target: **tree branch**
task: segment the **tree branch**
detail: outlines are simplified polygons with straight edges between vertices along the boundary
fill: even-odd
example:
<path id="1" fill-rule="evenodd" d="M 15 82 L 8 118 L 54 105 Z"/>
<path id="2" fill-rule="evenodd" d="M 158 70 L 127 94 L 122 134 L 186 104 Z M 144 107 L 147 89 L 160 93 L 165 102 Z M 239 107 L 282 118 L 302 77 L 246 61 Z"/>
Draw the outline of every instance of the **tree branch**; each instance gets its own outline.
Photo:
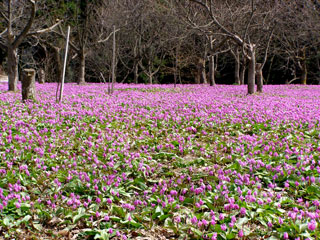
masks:
<path id="1" fill-rule="evenodd" d="M 74 45 L 72 41 L 69 40 L 69 45 L 70 43 L 71 48 L 77 52 L 81 50 L 76 46 Z M 65 39 L 66 39 L 66 37 L 63 33 L 59 33 L 59 32 L 54 31 L 52 32 Z"/>
<path id="2" fill-rule="evenodd" d="M 2 35 L 3 35 L 8 31 L 7 27 L 3 32 L 0 33 L 0 37 L 2 37 Z"/>
<path id="3" fill-rule="evenodd" d="M 29 21 L 28 22 L 21 33 L 16 38 L 13 43 L 13 48 L 17 48 L 22 42 L 24 38 L 25 38 L 31 27 L 35 18 L 36 6 L 35 1 L 33 0 L 28 0 L 31 4 L 32 5 L 32 9 L 30 15 Z"/>
<path id="4" fill-rule="evenodd" d="M 9 22 L 9 18 L 1 11 L 0 10 L 0 15 L 4 18 L 6 22 Z"/>
<path id="5" fill-rule="evenodd" d="M 63 21 L 61 20 L 59 21 L 50 27 L 43 29 L 32 32 L 31 32 L 27 34 L 28 36 L 41 34 L 46 33 L 51 31 Z"/>
<path id="6" fill-rule="evenodd" d="M 270 33 L 266 48 L 265 50 L 264 57 L 261 67 L 262 70 L 266 62 L 268 54 L 268 52 L 270 45 L 271 40 L 273 35 L 274 30 L 274 26 L 272 30 Z"/>
<path id="7" fill-rule="evenodd" d="M 109 40 L 112 35 L 113 37 L 113 34 L 119 31 L 120 31 L 120 29 L 116 29 L 115 31 L 110 33 L 105 39 L 99 40 L 98 39 L 97 43 L 101 43 L 105 42 Z"/>

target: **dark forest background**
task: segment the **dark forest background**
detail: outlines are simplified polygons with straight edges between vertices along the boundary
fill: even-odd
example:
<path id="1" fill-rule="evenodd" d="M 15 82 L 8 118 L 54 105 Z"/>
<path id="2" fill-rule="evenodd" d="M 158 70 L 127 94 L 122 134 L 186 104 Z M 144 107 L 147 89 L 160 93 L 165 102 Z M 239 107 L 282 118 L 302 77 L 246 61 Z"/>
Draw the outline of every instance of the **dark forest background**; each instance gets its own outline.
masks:
<path id="1" fill-rule="evenodd" d="M 3 0 L 0 3 L 0 61 L 1 71 L 9 74 L 9 81 L 15 77 L 12 62 L 17 62 L 18 70 L 16 79 L 23 68 L 34 68 L 37 72 L 37 77 L 48 82 L 58 82 L 61 78 L 67 26 L 71 26 L 70 45 L 66 79 L 69 82 L 98 82 L 109 81 L 112 76 L 112 61 L 114 56 L 116 78 L 116 82 L 133 83 L 175 83 L 245 84 L 253 79 L 249 77 L 253 70 L 259 83 L 259 70 L 261 73 L 263 84 L 320 84 L 320 3 L 316 0 L 222 0 L 203 1 L 199 0 L 180 1 L 176 0 L 62 0 L 58 1 L 50 0 L 31 1 Z"/>

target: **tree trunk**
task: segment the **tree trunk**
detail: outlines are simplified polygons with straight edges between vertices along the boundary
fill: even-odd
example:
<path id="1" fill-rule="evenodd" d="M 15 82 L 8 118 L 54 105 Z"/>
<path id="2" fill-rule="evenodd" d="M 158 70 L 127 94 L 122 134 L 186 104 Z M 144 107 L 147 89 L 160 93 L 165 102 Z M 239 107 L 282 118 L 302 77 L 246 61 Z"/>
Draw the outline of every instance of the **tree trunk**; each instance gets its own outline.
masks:
<path id="1" fill-rule="evenodd" d="M 17 91 L 18 79 L 18 58 L 17 49 L 13 49 L 12 47 L 8 47 L 8 63 L 7 61 L 8 69 L 8 87 L 9 91 Z"/>
<path id="2" fill-rule="evenodd" d="M 214 86 L 216 84 L 215 81 L 215 62 L 214 57 L 213 55 L 209 57 L 209 78 L 210 86 Z"/>
<path id="3" fill-rule="evenodd" d="M 79 85 L 84 84 L 85 84 L 85 63 L 86 57 L 84 51 L 84 50 L 83 48 L 80 52 L 79 56 L 80 60 L 79 73 L 78 83 Z"/>
<path id="4" fill-rule="evenodd" d="M 197 72 L 196 83 L 198 84 L 202 83 L 206 84 L 207 82 L 205 68 L 205 59 L 199 58 L 198 61 L 197 68 Z"/>
<path id="5" fill-rule="evenodd" d="M 263 78 L 262 69 L 262 65 L 261 63 L 257 63 L 256 66 L 256 70 L 257 86 L 257 92 L 258 92 L 262 93 L 263 89 Z"/>
<path id="6" fill-rule="evenodd" d="M 27 100 L 34 100 L 35 98 L 35 70 L 33 69 L 25 69 L 23 70 L 22 85 L 22 101 L 24 102 Z"/>
<path id="7" fill-rule="evenodd" d="M 138 62 L 135 62 L 134 65 L 134 80 L 135 84 L 138 84 L 138 76 L 139 78 L 138 71 L 139 71 Z"/>
<path id="8" fill-rule="evenodd" d="M 240 68 L 240 84 L 243 85 L 244 85 L 245 74 L 246 70 L 246 60 L 245 58 Z"/>
<path id="9" fill-rule="evenodd" d="M 271 59 L 270 66 L 269 64 L 268 73 L 267 75 L 266 82 L 264 83 L 268 84 L 270 79 L 272 67 L 273 65 L 275 55 L 273 55 Z"/>
<path id="10" fill-rule="evenodd" d="M 133 51 L 134 55 L 134 80 L 135 84 L 138 84 L 139 72 L 139 62 L 138 49 L 140 40 L 138 39 L 136 39 L 135 44 Z"/>
<path id="11" fill-rule="evenodd" d="M 302 63 L 302 67 L 301 71 L 302 69 L 301 80 L 301 84 L 306 85 L 307 83 L 307 66 L 306 61 L 304 58 Z"/>
<path id="12" fill-rule="evenodd" d="M 148 61 L 148 72 L 149 70 L 148 74 L 149 80 L 149 84 L 151 84 L 152 86 L 153 82 L 153 78 L 152 69 L 152 65 L 151 61 Z"/>
<path id="13" fill-rule="evenodd" d="M 40 84 L 44 84 L 45 82 L 45 71 L 42 67 L 40 70 L 39 68 L 38 75 L 38 81 Z"/>
<path id="14" fill-rule="evenodd" d="M 177 46 L 175 50 L 175 58 L 174 73 L 174 88 L 176 88 L 177 80 L 179 73 L 179 48 L 181 47 Z"/>
<path id="15" fill-rule="evenodd" d="M 235 84 L 239 85 L 241 84 L 240 75 L 240 55 L 238 49 L 236 49 L 235 58 L 235 70 L 234 74 L 235 80 Z"/>
<path id="16" fill-rule="evenodd" d="M 205 59 L 202 59 L 202 67 L 201 80 L 203 84 L 207 84 L 206 69 L 206 63 Z"/>
<path id="17" fill-rule="evenodd" d="M 200 84 L 201 76 L 201 72 L 199 70 L 199 65 L 197 65 L 197 70 L 195 72 L 195 76 L 196 74 L 195 78 L 195 82 L 196 84 Z"/>
<path id="18" fill-rule="evenodd" d="M 255 53 L 255 48 L 251 43 L 250 45 L 250 57 L 249 61 L 248 76 L 248 94 L 253 94 L 255 91 L 255 70 L 256 66 Z"/>
<path id="19" fill-rule="evenodd" d="M 54 58 L 56 62 L 56 76 L 58 84 L 58 86 L 56 92 L 56 99 L 58 99 L 58 95 L 60 87 L 60 82 L 62 78 L 63 68 L 60 56 L 60 48 L 55 47 L 53 48 L 54 54 Z"/>
<path id="20" fill-rule="evenodd" d="M 56 62 L 56 71 L 57 69 L 56 74 L 57 82 L 61 82 L 60 81 L 62 77 L 63 68 L 62 63 L 60 56 L 60 48 L 55 48 L 53 49 L 54 51 L 54 58 Z"/>

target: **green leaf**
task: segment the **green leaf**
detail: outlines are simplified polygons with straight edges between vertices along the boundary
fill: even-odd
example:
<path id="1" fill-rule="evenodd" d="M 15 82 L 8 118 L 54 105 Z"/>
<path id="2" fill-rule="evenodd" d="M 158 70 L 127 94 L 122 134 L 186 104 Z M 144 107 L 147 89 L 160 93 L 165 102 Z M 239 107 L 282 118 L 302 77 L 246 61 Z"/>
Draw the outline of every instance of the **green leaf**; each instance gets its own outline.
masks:
<path id="1" fill-rule="evenodd" d="M 230 233 L 226 235 L 227 239 L 235 239 L 236 235 L 234 233 Z"/>
<path id="2" fill-rule="evenodd" d="M 238 219 L 236 223 L 235 224 L 238 229 L 241 229 L 243 225 L 247 223 L 249 220 L 247 217 L 242 218 Z"/>
<path id="3" fill-rule="evenodd" d="M 279 240 L 279 238 L 274 236 L 272 236 L 267 239 L 268 240 Z"/>
<path id="4" fill-rule="evenodd" d="M 113 206 L 113 212 L 117 214 L 122 218 L 125 218 L 126 214 L 123 208 L 115 206 Z"/>
<path id="5" fill-rule="evenodd" d="M 41 231 L 42 231 L 43 228 L 41 224 L 35 223 L 33 223 L 33 226 L 36 230 Z"/>
<path id="6" fill-rule="evenodd" d="M 310 239 L 311 238 L 312 238 L 309 232 L 306 232 L 299 235 Z"/>
<path id="7" fill-rule="evenodd" d="M 300 224 L 299 227 L 299 231 L 300 233 L 305 231 L 307 229 L 308 225 L 307 223 L 303 223 L 305 224 Z"/>
<path id="8" fill-rule="evenodd" d="M 142 224 L 135 221 L 130 221 L 130 223 L 129 221 L 130 225 L 136 228 L 139 228 L 143 225 Z"/>
<path id="9" fill-rule="evenodd" d="M 14 219 L 12 216 L 6 216 L 3 220 L 3 224 L 6 226 L 11 227 L 13 225 L 12 222 Z"/>
<path id="10" fill-rule="evenodd" d="M 174 216 L 171 214 L 164 214 L 166 215 L 161 215 L 159 219 L 161 220 L 159 221 L 162 221 L 168 218 L 169 217 Z"/>
<path id="11" fill-rule="evenodd" d="M 192 228 L 192 231 L 197 235 L 200 237 L 204 234 L 199 230 L 195 228 Z"/>
<path id="12" fill-rule="evenodd" d="M 87 214 L 78 214 L 76 215 L 72 218 L 72 222 L 75 223 L 76 223 L 82 218 L 88 218 L 91 216 Z"/>

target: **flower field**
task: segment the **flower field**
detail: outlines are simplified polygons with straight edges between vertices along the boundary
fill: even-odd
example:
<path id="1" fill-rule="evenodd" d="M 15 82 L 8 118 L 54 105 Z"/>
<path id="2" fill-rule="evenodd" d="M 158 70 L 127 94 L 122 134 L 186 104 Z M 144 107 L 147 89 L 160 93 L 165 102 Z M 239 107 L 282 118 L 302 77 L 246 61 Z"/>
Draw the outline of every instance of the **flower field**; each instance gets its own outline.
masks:
<path id="1" fill-rule="evenodd" d="M 265 86 L 263 94 L 246 96 L 246 86 L 210 86 L 188 85 L 175 88 L 170 85 L 117 85 L 113 95 L 108 95 L 106 84 L 91 84 L 80 86 L 68 83 L 65 87 L 65 95 L 62 104 L 55 103 L 55 84 L 37 85 L 37 101 L 22 104 L 20 94 L 6 92 L 7 84 L 0 84 L 0 238 L 9 239 L 263 239 L 320 239 L 320 86 Z"/>

